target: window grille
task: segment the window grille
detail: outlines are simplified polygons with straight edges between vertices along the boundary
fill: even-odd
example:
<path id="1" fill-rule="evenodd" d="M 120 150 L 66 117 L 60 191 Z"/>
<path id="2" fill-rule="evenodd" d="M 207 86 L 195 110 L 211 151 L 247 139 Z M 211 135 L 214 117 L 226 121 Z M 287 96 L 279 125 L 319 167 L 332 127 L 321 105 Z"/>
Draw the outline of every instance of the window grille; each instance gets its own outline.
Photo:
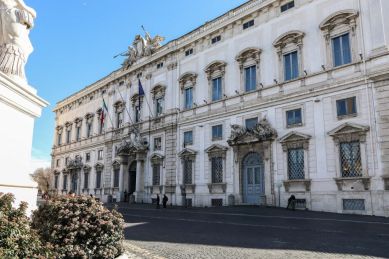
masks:
<path id="1" fill-rule="evenodd" d="M 365 200 L 363 199 L 343 199 L 343 210 L 355 210 L 364 211 L 365 209 Z"/>
<path id="2" fill-rule="evenodd" d="M 212 183 L 222 183 L 223 181 L 223 158 L 221 157 L 214 157 L 211 159 L 212 167 Z"/>
<path id="3" fill-rule="evenodd" d="M 355 141 L 353 142 L 346 142 L 340 143 L 340 153 L 341 169 L 342 177 L 358 177 L 362 176 L 362 169 L 361 160 L 360 149 L 360 145 L 359 141 Z"/>
<path id="4" fill-rule="evenodd" d="M 193 183 L 192 174 L 192 160 L 185 159 L 184 162 L 184 184 L 191 184 Z"/>
<path id="5" fill-rule="evenodd" d="M 153 167 L 153 185 L 160 185 L 160 165 L 158 164 L 154 164 Z"/>
<path id="6" fill-rule="evenodd" d="M 214 208 L 215 207 L 223 206 L 223 199 L 211 199 L 211 204 Z"/>
<path id="7" fill-rule="evenodd" d="M 296 199 L 295 202 L 295 208 L 298 209 L 306 209 L 306 199 Z"/>
<path id="8" fill-rule="evenodd" d="M 297 179 L 303 179 L 305 178 L 304 171 L 304 152 L 303 148 L 298 148 L 296 149 L 288 149 L 288 170 L 289 178 L 290 180 Z"/>

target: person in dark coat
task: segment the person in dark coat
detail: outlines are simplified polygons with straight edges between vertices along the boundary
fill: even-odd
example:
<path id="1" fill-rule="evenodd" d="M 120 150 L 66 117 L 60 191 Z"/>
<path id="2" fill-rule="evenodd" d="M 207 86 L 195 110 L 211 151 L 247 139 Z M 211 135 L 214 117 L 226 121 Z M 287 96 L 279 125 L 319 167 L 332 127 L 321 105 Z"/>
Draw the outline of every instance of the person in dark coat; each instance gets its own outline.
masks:
<path id="1" fill-rule="evenodd" d="M 289 199 L 288 198 L 288 202 L 287 209 L 292 209 L 294 212 L 295 208 L 296 199 L 294 195 L 291 195 Z"/>
<path id="2" fill-rule="evenodd" d="M 160 198 L 158 194 L 157 193 L 156 204 L 156 208 L 159 209 L 160 208 L 160 204 L 159 206 L 160 202 Z"/>
<path id="3" fill-rule="evenodd" d="M 162 202 L 163 202 L 163 208 L 167 208 L 166 207 L 168 200 L 168 196 L 167 198 L 166 194 L 164 194 Z"/>

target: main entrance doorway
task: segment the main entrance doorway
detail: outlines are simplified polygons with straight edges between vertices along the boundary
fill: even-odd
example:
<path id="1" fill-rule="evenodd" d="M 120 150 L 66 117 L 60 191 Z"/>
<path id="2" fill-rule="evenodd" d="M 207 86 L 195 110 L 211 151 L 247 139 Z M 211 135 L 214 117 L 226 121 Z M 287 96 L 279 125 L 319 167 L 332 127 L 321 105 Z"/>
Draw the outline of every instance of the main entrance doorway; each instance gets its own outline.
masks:
<path id="1" fill-rule="evenodd" d="M 136 190 L 136 161 L 135 161 L 131 163 L 129 167 L 129 175 L 128 180 L 129 178 L 128 185 L 129 195 L 133 194 Z"/>
<path id="2" fill-rule="evenodd" d="M 264 203 L 264 197 L 265 193 L 264 186 L 265 186 L 264 181 L 263 162 L 261 157 L 258 153 L 252 152 L 247 154 L 243 160 L 243 166 L 242 170 L 243 174 L 243 202 L 249 204 L 256 205 L 260 205 Z"/>

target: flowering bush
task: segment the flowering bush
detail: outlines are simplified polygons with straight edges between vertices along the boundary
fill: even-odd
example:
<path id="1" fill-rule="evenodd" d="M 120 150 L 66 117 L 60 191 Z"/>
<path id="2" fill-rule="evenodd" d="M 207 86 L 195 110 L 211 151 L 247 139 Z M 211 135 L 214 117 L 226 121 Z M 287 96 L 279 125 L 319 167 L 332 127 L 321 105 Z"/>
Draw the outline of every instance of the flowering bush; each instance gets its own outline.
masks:
<path id="1" fill-rule="evenodd" d="M 122 246 L 123 234 L 123 219 L 121 214 L 114 210 L 112 212 L 107 209 L 99 202 L 88 196 L 78 196 L 74 197 L 59 197 L 49 201 L 34 212 L 32 225 L 38 232 L 43 240 L 51 244 L 55 253 L 57 258 L 114 258 L 122 254 L 123 250 Z"/>
<path id="2" fill-rule="evenodd" d="M 0 258 L 50 258 L 51 256 L 50 247 L 43 246 L 36 232 L 30 228 L 30 224 L 29 219 L 26 215 L 27 204 L 23 202 L 19 206 L 19 208 L 13 208 L 12 205 L 15 199 L 13 195 L 0 193 Z"/>

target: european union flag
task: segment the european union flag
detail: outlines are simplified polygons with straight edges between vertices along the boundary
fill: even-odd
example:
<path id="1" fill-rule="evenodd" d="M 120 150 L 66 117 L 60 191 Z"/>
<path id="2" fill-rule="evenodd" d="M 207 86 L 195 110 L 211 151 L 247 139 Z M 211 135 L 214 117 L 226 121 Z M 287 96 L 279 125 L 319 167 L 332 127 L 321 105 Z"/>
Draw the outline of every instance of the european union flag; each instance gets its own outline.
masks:
<path id="1" fill-rule="evenodd" d="M 140 79 L 138 79 L 138 95 L 140 96 L 144 96 L 145 95 L 144 90 L 141 83 Z"/>

